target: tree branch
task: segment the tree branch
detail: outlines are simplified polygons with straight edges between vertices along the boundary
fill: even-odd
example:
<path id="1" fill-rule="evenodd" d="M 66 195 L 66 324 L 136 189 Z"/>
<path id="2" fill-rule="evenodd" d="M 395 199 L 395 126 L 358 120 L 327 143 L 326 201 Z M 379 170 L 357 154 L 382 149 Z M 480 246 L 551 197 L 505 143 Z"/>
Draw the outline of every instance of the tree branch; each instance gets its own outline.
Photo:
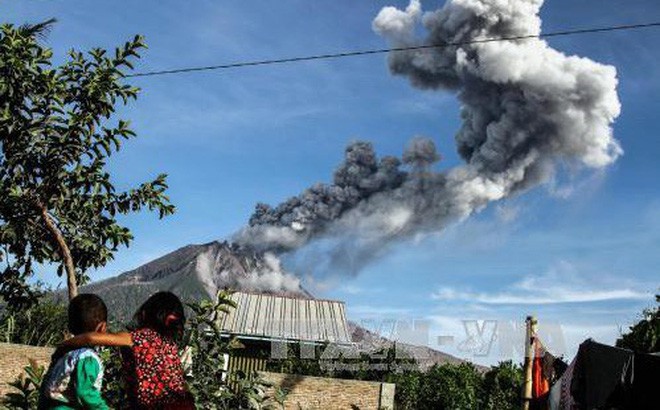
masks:
<path id="1" fill-rule="evenodd" d="M 64 237 L 51 216 L 49 214 L 47 209 L 43 204 L 39 203 L 40 212 L 47 229 L 51 234 L 58 245 L 67 274 L 67 280 L 69 299 L 70 300 L 78 295 L 78 289 L 74 264 L 72 255 Z"/>

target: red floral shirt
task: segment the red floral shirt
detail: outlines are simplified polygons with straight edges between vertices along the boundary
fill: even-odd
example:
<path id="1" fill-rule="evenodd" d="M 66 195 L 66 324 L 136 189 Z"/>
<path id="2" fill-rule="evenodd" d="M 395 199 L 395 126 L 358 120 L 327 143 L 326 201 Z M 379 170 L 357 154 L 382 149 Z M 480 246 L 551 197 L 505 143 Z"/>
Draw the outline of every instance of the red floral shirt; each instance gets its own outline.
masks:
<path id="1" fill-rule="evenodd" d="M 182 366 L 178 354 L 178 348 L 174 340 L 163 336 L 151 329 L 145 328 L 131 331 L 133 346 L 122 350 L 124 371 L 132 404 L 131 408 L 146 409 L 194 409 L 193 401 L 186 388 Z"/>

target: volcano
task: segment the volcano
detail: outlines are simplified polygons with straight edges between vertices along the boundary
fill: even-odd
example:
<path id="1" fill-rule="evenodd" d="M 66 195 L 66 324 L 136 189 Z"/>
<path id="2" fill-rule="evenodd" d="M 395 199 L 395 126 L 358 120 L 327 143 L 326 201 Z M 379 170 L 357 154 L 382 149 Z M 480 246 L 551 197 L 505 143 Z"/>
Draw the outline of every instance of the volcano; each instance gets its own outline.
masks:
<path id="1" fill-rule="evenodd" d="M 82 292 L 96 293 L 102 297 L 108 306 L 112 319 L 123 322 L 130 318 L 141 302 L 145 300 L 156 291 L 167 290 L 177 294 L 184 301 L 188 301 L 214 297 L 218 289 L 229 288 L 234 290 L 251 291 L 292 297 L 313 298 L 311 294 L 301 286 L 295 276 L 283 271 L 270 260 L 268 256 L 226 241 L 222 242 L 215 242 L 185 246 L 132 270 L 111 278 L 84 286 Z"/>
<path id="2" fill-rule="evenodd" d="M 108 306 L 111 319 L 122 324 L 128 322 L 139 305 L 153 293 L 163 290 L 169 290 L 176 294 L 185 302 L 214 297 L 217 289 L 228 288 L 239 291 L 254 292 L 309 299 L 314 299 L 313 295 L 301 286 L 295 276 L 284 271 L 265 254 L 254 251 L 246 247 L 225 241 L 215 242 L 185 246 L 139 267 L 111 278 L 84 286 L 81 291 L 95 293 L 102 297 Z M 377 350 L 393 342 L 350 321 L 348 325 L 352 340 L 364 351 Z M 416 357 L 424 357 L 419 363 L 420 367 L 427 368 L 436 363 L 457 363 L 463 360 L 428 347 L 398 343 Z"/>

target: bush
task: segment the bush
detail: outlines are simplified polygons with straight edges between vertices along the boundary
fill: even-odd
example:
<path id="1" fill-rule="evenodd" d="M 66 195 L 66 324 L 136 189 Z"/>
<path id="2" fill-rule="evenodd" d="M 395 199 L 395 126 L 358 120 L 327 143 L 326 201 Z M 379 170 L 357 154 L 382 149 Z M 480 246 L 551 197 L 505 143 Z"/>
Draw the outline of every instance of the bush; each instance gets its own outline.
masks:
<path id="1" fill-rule="evenodd" d="M 484 390 L 484 408 L 491 410 L 497 410 L 518 409 L 522 401 L 523 371 L 521 366 L 515 364 L 511 361 L 505 361 L 491 368 L 484 376 L 483 388 Z"/>
<path id="2" fill-rule="evenodd" d="M 515 409 L 520 408 L 523 376 L 522 367 L 507 361 L 494 366 L 484 374 L 469 363 L 435 365 L 425 372 L 419 371 L 409 371 L 391 375 L 388 381 L 396 384 L 395 397 L 396 409 L 401 410 L 436 409 L 481 409 L 498 410 Z"/>
<path id="3" fill-rule="evenodd" d="M 30 361 L 29 365 L 24 368 L 26 376 L 21 376 L 9 385 L 15 388 L 19 392 L 11 392 L 6 395 L 2 402 L 8 410 L 22 410 L 37 409 L 39 390 L 45 371 L 44 367 L 39 365 L 34 361 Z"/>
<path id="4" fill-rule="evenodd" d="M 195 404 L 198 409 L 225 409 L 229 410 L 252 409 L 267 409 L 275 407 L 276 400 L 265 393 L 270 386 L 255 373 L 247 374 L 223 374 L 224 355 L 242 347 L 235 339 L 228 340 L 222 336 L 217 320 L 219 315 L 226 314 L 237 305 L 231 298 L 231 291 L 219 291 L 215 301 L 206 300 L 196 303 L 189 303 L 188 306 L 192 311 L 182 343 L 185 352 L 182 359 L 190 391 L 195 398 Z M 227 380 L 235 380 L 236 387 L 232 390 L 227 385 Z M 277 397 L 281 396 L 281 392 L 276 392 Z"/>
<path id="5" fill-rule="evenodd" d="M 189 319 L 182 345 L 187 349 L 183 360 L 189 388 L 195 399 L 197 408 L 204 409 L 217 409 L 228 408 L 226 406 L 233 396 L 232 392 L 228 390 L 225 382 L 227 375 L 223 375 L 224 355 L 230 351 L 229 343 L 222 337 L 216 321 L 219 314 L 225 314 L 236 305 L 230 298 L 230 293 L 223 291 L 217 294 L 215 302 L 206 300 L 200 302 L 187 304 L 193 313 Z"/>
<path id="6" fill-rule="evenodd" d="M 652 309 L 645 309 L 642 313 L 642 319 L 637 323 L 630 327 L 628 332 L 622 335 L 616 342 L 616 347 L 626 348 L 637 352 L 648 353 L 660 352 L 660 295 L 655 296 L 657 306 Z"/>
<path id="7" fill-rule="evenodd" d="M 117 349 L 103 348 L 100 355 L 104 366 L 104 377 L 102 389 L 102 394 L 110 408 L 122 408 L 121 404 L 128 401 L 127 389 L 123 379 L 122 359 L 120 353 Z"/>
<path id="8" fill-rule="evenodd" d="M 400 373 L 391 375 L 387 381 L 396 385 L 395 390 L 395 408 L 398 410 L 416 410 L 419 408 L 418 404 L 420 401 L 420 388 L 426 373 L 419 371 L 407 371 Z"/>
<path id="9" fill-rule="evenodd" d="M 447 364 L 439 365 L 435 365 L 428 370 L 421 381 L 419 389 L 419 396 L 418 409 L 432 409 L 436 410 L 451 409 L 476 409 L 480 407 L 481 387 L 481 375 L 473 365 L 468 363 L 462 363 L 457 365 Z"/>
<path id="10" fill-rule="evenodd" d="M 40 346 L 54 346 L 60 343 L 64 338 L 68 319 L 66 306 L 49 297 L 41 297 L 35 304 L 20 310 L 15 310 L 5 307 L 0 314 L 0 337 L 2 342 Z"/>

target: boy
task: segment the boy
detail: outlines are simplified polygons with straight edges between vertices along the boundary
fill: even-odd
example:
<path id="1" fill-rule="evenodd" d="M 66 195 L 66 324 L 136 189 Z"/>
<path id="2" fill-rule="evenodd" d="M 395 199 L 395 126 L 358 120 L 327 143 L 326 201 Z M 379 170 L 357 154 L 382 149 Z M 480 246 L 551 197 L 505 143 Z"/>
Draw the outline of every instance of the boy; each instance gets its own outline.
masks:
<path id="1" fill-rule="evenodd" d="M 101 395 L 101 389 L 103 374 L 103 365 L 96 351 L 92 348 L 85 347 L 70 351 L 56 359 L 58 353 L 56 352 L 41 385 L 39 403 L 39 409 L 59 410 L 84 408 L 85 409 L 109 409 Z M 90 332 L 96 332 L 105 333 L 107 329 L 107 307 L 99 296 L 92 294 L 80 294 L 70 301 L 68 309 L 68 329 L 74 335 Z"/>

